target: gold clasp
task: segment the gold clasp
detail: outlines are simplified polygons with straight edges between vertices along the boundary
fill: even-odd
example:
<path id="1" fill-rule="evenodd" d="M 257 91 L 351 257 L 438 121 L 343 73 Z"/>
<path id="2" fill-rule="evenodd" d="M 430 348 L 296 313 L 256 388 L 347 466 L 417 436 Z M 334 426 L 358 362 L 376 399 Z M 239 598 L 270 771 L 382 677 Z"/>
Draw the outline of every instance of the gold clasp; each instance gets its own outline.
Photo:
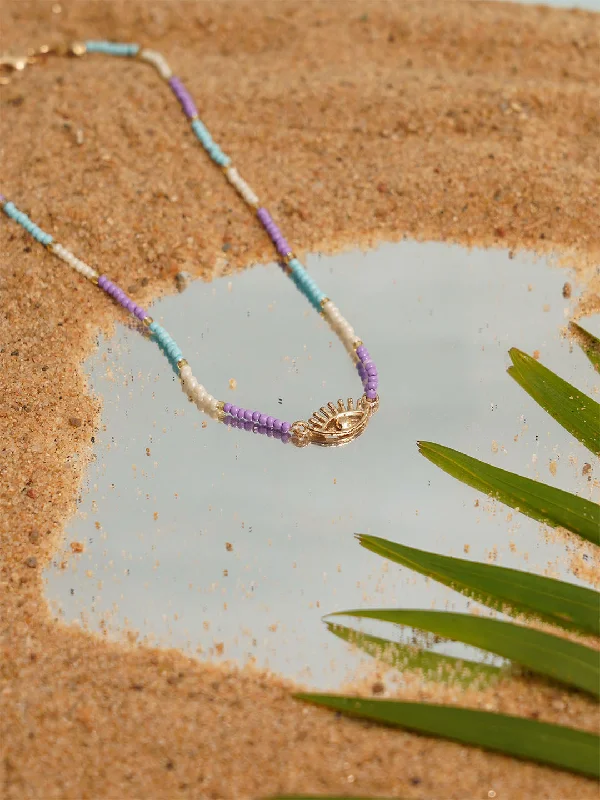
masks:
<path id="1" fill-rule="evenodd" d="M 86 52 L 85 44 L 80 42 L 74 42 L 69 45 L 64 44 L 50 45 L 43 45 L 36 49 L 32 49 L 28 50 L 26 55 L 18 56 L 14 56 L 7 54 L 0 54 L 0 85 L 5 85 L 9 83 L 13 77 L 13 73 L 22 71 L 29 65 L 37 63 L 42 58 L 50 55 L 65 56 L 63 55 L 81 56 Z"/>

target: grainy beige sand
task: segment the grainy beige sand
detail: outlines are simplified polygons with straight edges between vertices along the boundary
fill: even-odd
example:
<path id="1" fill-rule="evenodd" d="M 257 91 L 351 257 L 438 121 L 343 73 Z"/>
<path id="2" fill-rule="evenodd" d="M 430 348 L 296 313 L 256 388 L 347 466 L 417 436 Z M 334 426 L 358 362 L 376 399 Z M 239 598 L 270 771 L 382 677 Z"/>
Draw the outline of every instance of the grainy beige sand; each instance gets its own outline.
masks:
<path id="1" fill-rule="evenodd" d="M 13 50 L 76 37 L 142 41 L 161 51 L 192 90 L 207 125 L 265 201 L 298 253 L 412 236 L 556 253 L 570 258 L 587 290 L 581 311 L 598 309 L 600 88 L 600 20 L 591 13 L 476 2 L 309 2 L 62 2 L 59 14 L 50 2 L 5 0 L 0 8 L 1 48 Z M 99 329 L 107 329 L 121 314 L 92 286 L 70 273 L 6 219 L 0 221 L 0 537 L 0 795 L 4 798 L 253 798 L 282 790 L 445 799 L 596 798 L 596 785 L 582 778 L 472 749 L 346 720 L 292 701 L 288 686 L 267 675 L 198 664 L 175 651 L 126 650 L 51 621 L 40 576 L 73 509 L 100 410 L 86 393 L 81 367 Z M 174 289 L 174 275 L 183 268 L 203 277 L 217 274 L 224 241 L 234 266 L 273 258 L 267 238 L 196 144 L 168 89 L 147 65 L 94 56 L 78 60 L 52 59 L 28 69 L 0 91 L 1 190 L 73 251 L 105 270 L 141 302 Z M 592 702 L 535 682 L 519 681 L 480 694 L 423 685 L 410 678 L 403 695 L 515 712 L 594 730 L 599 720 Z M 65 460 L 76 450 L 83 457 L 76 467 Z"/>

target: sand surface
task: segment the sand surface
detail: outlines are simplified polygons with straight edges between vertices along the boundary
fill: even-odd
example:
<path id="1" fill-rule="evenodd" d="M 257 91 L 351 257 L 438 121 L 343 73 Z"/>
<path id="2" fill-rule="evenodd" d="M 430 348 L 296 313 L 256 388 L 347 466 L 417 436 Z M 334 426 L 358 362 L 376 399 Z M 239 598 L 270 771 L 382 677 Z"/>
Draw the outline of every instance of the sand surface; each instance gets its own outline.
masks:
<path id="1" fill-rule="evenodd" d="M 298 254 L 413 236 L 557 253 L 573 262 L 587 290 L 581 311 L 598 309 L 600 101 L 600 18 L 590 13 L 472 2 L 203 2 L 36 2 L 5 0 L 0 9 L 1 48 L 14 51 L 56 41 L 90 38 L 140 41 L 162 52 L 195 96 L 204 122 L 269 208 Z M 2 798 L 252 798 L 282 791 L 433 798 L 596 798 L 592 781 L 503 757 L 344 719 L 294 702 L 287 685 L 268 675 L 198 664 L 178 652 L 119 647 L 53 623 L 44 600 L 41 570 L 51 557 L 74 506 L 100 411 L 86 391 L 81 365 L 100 329 L 107 331 L 121 313 L 93 286 L 77 277 L 5 218 L 0 221 L 0 788 Z M 80 60 L 58 58 L 33 66 L 0 89 L 0 190 L 65 245 L 115 279 L 140 303 L 175 289 L 174 275 L 182 269 L 204 278 L 273 257 L 265 234 L 194 141 L 174 98 L 149 65 L 90 55 Z M 424 685 L 412 679 L 403 696 L 460 703 L 596 729 L 596 708 L 590 701 L 537 682 L 517 681 L 480 694 Z M 79 464 L 66 461 L 76 451 Z"/>

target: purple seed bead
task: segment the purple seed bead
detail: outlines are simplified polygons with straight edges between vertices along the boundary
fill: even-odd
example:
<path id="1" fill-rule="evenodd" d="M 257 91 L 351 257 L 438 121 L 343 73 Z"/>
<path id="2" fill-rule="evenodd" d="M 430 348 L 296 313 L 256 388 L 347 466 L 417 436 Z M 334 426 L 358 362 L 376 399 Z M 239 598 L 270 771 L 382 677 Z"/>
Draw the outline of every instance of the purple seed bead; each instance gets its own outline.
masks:
<path id="1" fill-rule="evenodd" d="M 276 247 L 280 255 L 284 256 L 291 252 L 291 248 L 279 228 L 271 217 L 268 211 L 264 207 L 257 210 L 257 215 Z"/>
<path id="2" fill-rule="evenodd" d="M 377 393 L 375 389 L 369 389 L 366 391 L 366 395 L 368 399 L 374 399 L 377 397 Z"/>
<path id="3" fill-rule="evenodd" d="M 365 346 L 363 345 L 362 345 L 357 348 L 356 352 L 358 357 L 363 361 L 367 356 L 368 358 L 368 352 Z"/>
<path id="4" fill-rule="evenodd" d="M 268 428 L 273 428 L 274 422 L 275 420 L 272 416 L 268 416 L 267 419 L 266 424 Z"/>
<path id="5" fill-rule="evenodd" d="M 232 404 L 230 403 L 225 403 L 223 409 L 223 411 L 227 414 L 229 414 L 232 408 Z"/>
<path id="6" fill-rule="evenodd" d="M 368 367 L 366 369 L 367 374 L 372 375 L 377 375 L 377 368 L 373 362 L 370 363 L 372 364 Z"/>
<path id="7" fill-rule="evenodd" d="M 0 194 L 0 204 L 5 204 L 6 202 L 6 197 L 2 194 Z"/>
<path id="8" fill-rule="evenodd" d="M 285 238 L 281 237 L 275 242 L 277 251 L 280 255 L 285 257 L 285 256 L 292 251 L 289 244 Z"/>
<path id="9" fill-rule="evenodd" d="M 272 438 L 273 436 L 273 429 L 271 428 L 267 428 L 266 430 L 266 434 L 268 438 Z"/>
<path id="10" fill-rule="evenodd" d="M 230 413 L 233 417 L 237 417 L 238 411 L 239 411 L 239 407 L 232 405 L 230 409 Z"/>
<path id="11" fill-rule="evenodd" d="M 244 419 L 245 411 L 245 409 L 243 408 L 238 408 L 237 415 L 238 419 Z"/>
<path id="12" fill-rule="evenodd" d="M 261 414 L 259 418 L 259 423 L 261 427 L 266 427 L 267 425 L 268 416 L 265 414 Z"/>
<path id="13" fill-rule="evenodd" d="M 194 118 L 198 113 L 195 104 L 191 96 L 178 77 L 174 76 L 169 80 L 169 84 L 180 102 L 184 112 L 189 119 Z"/>
<path id="14" fill-rule="evenodd" d="M 244 430 L 248 432 L 251 432 L 253 428 L 253 425 L 251 421 L 245 421 L 243 424 Z"/>
<path id="15" fill-rule="evenodd" d="M 290 440 L 291 437 L 289 433 L 283 433 L 281 439 L 282 443 L 287 444 Z"/>
<path id="16" fill-rule="evenodd" d="M 260 418 L 260 412 L 256 411 L 255 410 L 252 414 L 252 421 L 256 423 L 258 423 Z"/>
<path id="17" fill-rule="evenodd" d="M 280 430 L 273 430 L 273 437 L 280 440 L 282 435 Z"/>
<path id="18" fill-rule="evenodd" d="M 280 431 L 281 429 L 282 424 L 282 420 L 275 418 L 273 422 L 273 427 L 276 431 Z"/>
<path id="19" fill-rule="evenodd" d="M 244 416 L 245 420 L 250 421 L 254 420 L 253 419 L 253 412 L 249 410 L 246 410 L 244 414 Z"/>
<path id="20" fill-rule="evenodd" d="M 291 428 L 291 424 L 289 422 L 283 421 L 285 422 L 282 422 L 281 430 L 283 434 L 287 434 L 288 432 Z"/>

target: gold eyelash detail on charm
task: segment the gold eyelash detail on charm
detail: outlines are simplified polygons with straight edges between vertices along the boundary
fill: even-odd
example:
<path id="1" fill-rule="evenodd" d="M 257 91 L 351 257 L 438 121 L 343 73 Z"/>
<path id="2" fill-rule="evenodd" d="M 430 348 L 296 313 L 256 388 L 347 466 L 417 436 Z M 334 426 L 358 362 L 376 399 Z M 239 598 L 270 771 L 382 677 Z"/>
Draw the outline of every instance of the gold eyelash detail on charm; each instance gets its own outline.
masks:
<path id="1" fill-rule="evenodd" d="M 372 414 L 377 411 L 378 403 L 369 400 L 364 396 L 357 401 L 355 408 L 353 399 L 349 398 L 346 405 L 341 398 L 336 405 L 329 403 L 313 413 L 308 421 L 295 421 L 291 427 L 292 439 L 297 446 L 304 446 L 311 443 L 323 446 L 340 446 L 358 437 L 365 429 Z"/>

